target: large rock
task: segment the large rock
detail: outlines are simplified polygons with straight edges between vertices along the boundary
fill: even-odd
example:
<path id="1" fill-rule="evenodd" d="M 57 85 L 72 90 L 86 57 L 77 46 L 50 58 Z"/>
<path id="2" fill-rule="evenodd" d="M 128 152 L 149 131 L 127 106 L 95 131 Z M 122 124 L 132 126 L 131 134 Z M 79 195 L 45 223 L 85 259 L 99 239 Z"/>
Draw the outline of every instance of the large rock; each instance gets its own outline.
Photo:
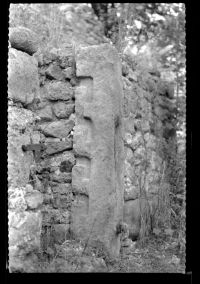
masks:
<path id="1" fill-rule="evenodd" d="M 74 149 L 77 155 L 76 165 L 72 170 L 72 186 L 76 187 L 76 191 L 80 190 L 77 198 L 82 197 L 81 203 L 74 201 L 72 208 L 72 229 L 76 234 L 82 238 L 87 239 L 90 231 L 90 244 L 101 243 L 107 249 L 112 256 L 118 256 L 120 248 L 120 238 L 116 231 L 116 227 L 119 221 L 122 220 L 123 210 L 123 158 L 124 160 L 123 146 L 122 95 L 121 65 L 116 50 L 108 44 L 103 45 L 88 47 L 81 47 L 76 50 L 76 66 L 77 76 L 80 77 L 80 85 L 75 93 L 76 123 L 74 134 Z M 87 190 L 87 194 L 80 191 Z"/>
<path id="2" fill-rule="evenodd" d="M 9 39 L 12 47 L 19 50 L 27 53 L 30 55 L 35 54 L 33 53 L 37 52 L 39 46 L 39 42 L 37 36 L 34 32 L 27 28 L 23 27 L 15 27 L 9 29 Z"/>
<path id="3" fill-rule="evenodd" d="M 30 166 L 34 163 L 34 159 L 32 151 L 22 152 L 22 145 L 31 144 L 30 137 L 30 132 L 34 133 L 33 131 L 34 117 L 33 113 L 29 110 L 10 106 L 8 108 L 8 167 L 8 186 L 21 187 L 25 186 L 29 182 Z"/>
<path id="4" fill-rule="evenodd" d="M 8 217 L 9 219 L 9 268 L 10 272 L 14 272 L 16 270 L 22 272 L 28 272 L 35 262 L 39 261 L 38 260 L 34 252 L 39 252 L 40 248 L 40 239 L 42 223 L 42 214 L 39 212 L 29 212 L 25 211 L 17 213 L 18 212 L 9 211 Z M 29 264 L 29 268 L 25 265 L 28 263 Z M 35 271 L 29 271 L 32 272 L 37 272 Z"/>
<path id="5" fill-rule="evenodd" d="M 35 99 L 39 99 L 39 82 L 37 66 L 36 60 L 32 57 L 25 53 L 15 49 L 10 48 L 9 52 L 8 63 L 8 97 L 14 101 L 19 102 L 26 106 L 27 105 L 32 103 Z"/>

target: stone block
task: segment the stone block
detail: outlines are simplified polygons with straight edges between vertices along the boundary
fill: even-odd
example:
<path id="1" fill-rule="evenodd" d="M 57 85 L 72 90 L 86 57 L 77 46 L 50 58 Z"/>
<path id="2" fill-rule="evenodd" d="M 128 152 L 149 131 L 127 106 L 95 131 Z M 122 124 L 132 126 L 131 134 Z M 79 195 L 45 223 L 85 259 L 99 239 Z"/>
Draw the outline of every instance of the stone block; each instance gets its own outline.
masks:
<path id="1" fill-rule="evenodd" d="M 37 52 L 39 45 L 39 41 L 37 36 L 34 32 L 27 28 L 23 27 L 14 27 L 9 29 L 9 40 L 11 44 L 12 47 L 19 50 L 27 53 L 30 55 L 35 54 L 33 53 Z"/>
<path id="2" fill-rule="evenodd" d="M 74 71 L 72 67 L 67 67 L 69 68 L 65 68 L 63 71 L 64 77 L 68 79 L 71 79 L 74 75 Z"/>
<path id="3" fill-rule="evenodd" d="M 61 121 L 56 121 L 49 123 L 45 123 L 40 125 L 39 128 L 44 135 L 48 137 L 62 138 L 67 137 L 69 133 L 70 133 L 74 126 L 74 121 L 70 120 L 59 120 Z"/>
<path id="4" fill-rule="evenodd" d="M 60 81 L 64 80 L 65 76 L 62 71 L 62 70 L 58 65 L 54 63 L 55 64 L 50 64 L 50 66 L 46 69 L 45 73 L 47 78 L 48 78 L 52 80 L 54 79 L 55 80 L 60 80 Z"/>
<path id="5" fill-rule="evenodd" d="M 71 150 L 72 148 L 72 139 L 67 138 L 66 141 L 53 142 L 49 142 L 45 144 L 46 146 L 45 154 L 50 155 L 62 152 L 67 150 Z"/>
<path id="6" fill-rule="evenodd" d="M 72 177 L 71 178 L 71 173 L 59 173 L 57 174 L 50 174 L 50 180 L 53 181 L 60 183 L 71 183 Z"/>
<path id="7" fill-rule="evenodd" d="M 53 117 L 51 106 L 48 105 L 46 106 L 42 109 L 38 111 L 37 110 L 37 114 L 41 119 L 43 121 L 51 121 L 53 119 L 52 115 Z"/>
<path id="8" fill-rule="evenodd" d="M 49 159 L 48 163 L 48 166 L 52 167 L 51 168 L 51 169 L 53 168 L 52 172 L 55 171 L 59 171 L 60 173 L 60 167 L 62 162 L 68 162 L 73 165 L 75 164 L 75 158 L 73 153 L 71 152 L 73 151 L 66 151 L 61 154 L 62 155 L 53 156 Z"/>
<path id="9" fill-rule="evenodd" d="M 35 99 L 40 100 L 39 91 L 39 82 L 37 64 L 36 60 L 32 57 L 25 53 L 15 49 L 9 49 L 8 62 L 8 97 L 14 101 L 22 103 L 25 106 L 32 103 Z"/>
<path id="10" fill-rule="evenodd" d="M 71 193 L 67 193 L 69 194 L 67 195 L 54 194 L 53 201 L 53 207 L 56 208 L 66 209 L 70 209 L 72 200 L 72 196 Z"/>
<path id="11" fill-rule="evenodd" d="M 73 172 L 73 182 L 77 191 L 85 187 L 88 178 L 88 196 L 79 192 L 82 199 L 78 206 L 75 199 L 72 205 L 72 210 L 74 214 L 72 222 L 72 227 L 76 234 L 82 238 L 87 238 L 88 232 L 93 228 L 91 234 L 91 243 L 100 242 L 107 248 L 112 256 L 119 254 L 120 244 L 120 238 L 115 234 L 117 223 L 122 219 L 123 209 L 123 161 L 124 157 L 123 148 L 123 143 L 122 98 L 122 89 L 121 66 L 116 50 L 108 44 L 104 44 L 99 46 L 81 47 L 76 50 L 76 76 L 80 78 L 80 83 L 77 94 L 75 92 L 76 124 L 74 131 L 74 142 L 73 146 L 77 156 L 77 166 Z M 83 178 L 79 182 L 77 177 L 83 174 Z M 86 172 L 82 169 L 81 165 L 86 166 Z"/>
<path id="12" fill-rule="evenodd" d="M 67 101 L 72 99 L 74 95 L 74 92 L 70 84 L 66 82 L 60 82 L 55 81 L 47 83 L 44 88 L 42 88 L 41 92 L 42 92 L 44 97 L 49 100 L 54 101 L 60 100 Z"/>
<path id="13" fill-rule="evenodd" d="M 75 105 L 73 104 L 66 104 L 62 102 L 58 102 L 53 105 L 53 109 L 54 113 L 55 114 L 57 118 L 68 118 L 71 114 L 75 112 Z"/>

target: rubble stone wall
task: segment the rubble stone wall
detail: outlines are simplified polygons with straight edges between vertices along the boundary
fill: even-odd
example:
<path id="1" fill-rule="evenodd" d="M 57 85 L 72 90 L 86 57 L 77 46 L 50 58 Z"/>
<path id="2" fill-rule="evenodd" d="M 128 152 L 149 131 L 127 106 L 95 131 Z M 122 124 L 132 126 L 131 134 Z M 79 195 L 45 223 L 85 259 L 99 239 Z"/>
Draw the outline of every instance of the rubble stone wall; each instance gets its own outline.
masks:
<path id="1" fill-rule="evenodd" d="M 33 272 L 40 256 L 53 257 L 56 253 L 56 246 L 71 238 L 89 240 L 91 244 L 103 243 L 113 257 L 118 255 L 120 248 L 120 236 L 116 228 L 122 220 L 129 225 L 131 239 L 139 237 L 141 226 L 141 211 L 151 210 L 158 200 L 161 187 L 167 191 L 170 185 L 168 177 L 168 159 L 176 145 L 175 116 L 176 109 L 173 98 L 173 86 L 162 80 L 156 75 L 122 66 L 116 51 L 111 45 L 106 44 L 75 48 L 70 44 L 63 49 L 53 49 L 44 53 L 36 52 L 37 46 L 36 35 L 23 28 L 16 28 L 10 31 L 10 43 L 8 65 L 8 202 L 9 234 L 9 267 L 11 272 Z M 144 200 L 148 201 L 148 207 L 144 205 Z"/>
<path id="2" fill-rule="evenodd" d="M 11 30 L 11 45 L 8 62 L 8 97 L 9 101 L 8 116 L 8 188 L 9 196 L 9 260 L 11 271 L 23 271 L 30 272 L 34 271 L 34 264 L 41 255 L 50 257 L 56 254 L 56 244 L 62 244 L 66 239 L 74 238 L 87 239 L 89 227 L 93 227 L 91 241 L 103 243 L 113 256 L 119 254 L 120 246 L 120 239 L 116 232 L 117 223 L 123 218 L 123 167 L 122 100 L 122 87 L 120 62 L 115 49 L 107 45 L 77 50 L 77 56 L 75 60 L 73 46 L 69 44 L 64 50 L 54 49 L 44 54 L 38 53 L 31 55 L 30 42 L 26 53 L 27 36 L 19 38 L 14 33 L 27 34 L 27 29 L 20 28 Z M 26 41 L 21 44 L 15 44 L 19 40 Z M 18 49 L 23 45 L 23 51 Z M 27 260 L 27 266 L 23 265 Z M 20 253 L 21 259 L 17 258 Z"/>
<path id="3" fill-rule="evenodd" d="M 125 171 L 124 186 L 125 190 L 124 199 L 125 203 L 124 208 L 124 221 L 129 224 L 130 235 L 132 239 L 138 238 L 140 234 L 141 224 L 141 215 L 143 210 L 149 210 L 150 216 L 154 214 L 153 210 L 158 207 L 159 200 L 162 203 L 162 195 L 161 191 L 165 193 L 169 192 L 170 184 L 170 178 L 169 174 L 170 160 L 175 150 L 176 144 L 176 108 L 174 96 L 173 84 L 165 81 L 161 79 L 159 74 L 151 70 L 141 71 L 137 69 L 133 70 L 124 61 L 123 63 L 124 101 L 123 109 L 125 130 L 124 144 L 125 146 Z"/>

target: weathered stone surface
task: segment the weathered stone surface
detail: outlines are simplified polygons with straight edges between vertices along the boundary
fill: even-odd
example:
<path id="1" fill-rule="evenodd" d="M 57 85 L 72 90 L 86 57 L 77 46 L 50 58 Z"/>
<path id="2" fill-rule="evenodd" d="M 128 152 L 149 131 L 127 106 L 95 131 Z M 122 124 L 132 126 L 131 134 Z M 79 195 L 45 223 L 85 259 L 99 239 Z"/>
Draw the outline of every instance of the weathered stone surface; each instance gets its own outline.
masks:
<path id="1" fill-rule="evenodd" d="M 138 199 L 134 200 L 130 200 L 125 202 L 124 205 L 124 219 L 123 219 L 126 224 L 128 224 L 129 233 L 129 237 L 133 240 L 135 240 L 135 238 L 139 237 L 140 225 L 140 200 Z"/>
<path id="2" fill-rule="evenodd" d="M 158 84 L 157 89 L 158 87 L 158 94 L 164 96 L 165 96 L 170 99 L 173 99 L 174 95 L 174 85 L 172 83 L 165 81 L 159 81 Z"/>
<path id="3" fill-rule="evenodd" d="M 40 239 L 42 220 L 42 216 L 40 212 L 28 212 L 26 211 L 17 213 L 9 211 L 8 217 L 9 219 L 9 267 L 10 271 L 14 270 L 18 268 L 22 269 L 24 263 L 29 262 L 30 267 L 33 263 L 34 259 L 34 251 L 39 251 L 40 247 Z M 31 254 L 31 258 L 29 260 L 27 256 Z"/>
<path id="4" fill-rule="evenodd" d="M 39 42 L 35 33 L 29 29 L 24 27 L 15 27 L 9 29 L 9 40 L 13 48 L 20 50 L 29 54 L 30 55 L 34 54 L 38 50 L 38 46 Z"/>
<path id="5" fill-rule="evenodd" d="M 52 204 L 53 202 L 53 207 L 56 208 L 66 209 L 70 209 L 71 205 L 71 202 L 72 198 L 71 193 L 69 193 L 66 195 L 54 194 L 53 200 Z"/>
<path id="6" fill-rule="evenodd" d="M 88 223 L 88 217 L 89 205 L 89 201 L 88 196 L 80 194 L 76 195 L 74 200 L 72 204 L 71 211 L 72 221 L 71 225 L 71 229 L 76 238 L 85 239 L 88 234 L 89 231 L 91 231 L 91 228 L 89 228 Z"/>
<path id="7" fill-rule="evenodd" d="M 65 68 L 63 71 L 64 77 L 68 79 L 71 79 L 73 77 L 74 73 L 74 71 L 72 67 L 67 67 L 69 68 Z"/>
<path id="8" fill-rule="evenodd" d="M 58 209 L 54 209 L 53 211 L 52 209 L 52 213 L 53 223 L 56 224 L 69 224 L 70 222 L 70 212 L 65 210 L 63 211 L 60 209 L 56 210 Z"/>
<path id="9" fill-rule="evenodd" d="M 61 184 L 53 185 L 52 188 L 53 193 L 66 194 L 67 194 L 72 191 L 72 187 L 71 184 L 67 183 L 68 184 Z"/>
<path id="10" fill-rule="evenodd" d="M 27 54 L 18 50 L 10 48 L 9 52 L 8 63 L 8 97 L 14 100 L 14 101 L 19 102 L 25 105 L 31 104 L 35 99 L 39 99 L 39 81 L 37 68 L 37 64 L 35 59 Z"/>
<path id="11" fill-rule="evenodd" d="M 50 174 L 50 180 L 60 183 L 70 183 L 72 179 L 71 174 L 72 173 L 62 173 L 58 172 L 57 174 Z"/>
<path id="12" fill-rule="evenodd" d="M 15 212 L 21 212 L 27 209 L 27 204 L 24 196 L 25 194 L 25 188 L 22 187 L 18 188 L 13 187 L 9 187 L 8 192 L 9 199 L 8 202 L 8 208 L 11 210 L 15 210 Z"/>
<path id="13" fill-rule="evenodd" d="M 32 131 L 32 126 L 31 126 L 34 121 L 34 116 L 32 112 L 28 110 L 24 109 L 19 109 L 15 107 L 9 107 L 8 110 L 8 169 L 8 186 L 12 185 L 14 187 L 23 187 L 28 183 L 31 163 L 33 165 L 33 152 L 26 152 L 26 153 L 22 151 L 22 145 L 30 144 L 30 131 Z"/>
<path id="14" fill-rule="evenodd" d="M 138 198 L 139 198 L 139 188 L 138 188 L 134 186 L 129 187 L 131 188 L 126 188 L 125 192 L 124 193 L 124 200 L 126 201 L 130 200 L 134 200 Z"/>
<path id="15" fill-rule="evenodd" d="M 72 99 L 74 94 L 74 92 L 70 84 L 66 82 L 59 82 L 55 81 L 57 82 L 50 82 L 47 84 L 45 86 L 42 90 L 42 94 L 46 99 L 54 101 L 61 100 L 67 101 Z"/>
<path id="16" fill-rule="evenodd" d="M 67 138 L 67 140 L 66 141 L 54 142 L 50 142 L 46 143 L 46 147 L 47 147 L 45 151 L 46 153 L 46 154 L 50 155 L 62 152 L 66 150 L 71 150 L 72 148 L 72 139 Z"/>
<path id="17" fill-rule="evenodd" d="M 30 192 L 25 195 L 25 199 L 28 206 L 28 208 L 33 209 L 35 209 L 39 207 L 43 202 L 43 196 L 39 191 L 35 190 L 31 192 Z"/>
<path id="18" fill-rule="evenodd" d="M 64 243 L 64 241 L 68 238 L 69 230 L 69 225 L 67 224 L 55 224 L 53 227 L 54 231 L 53 229 L 53 234 L 54 242 L 58 244 L 60 244 Z"/>
<path id="19" fill-rule="evenodd" d="M 74 121 L 70 120 L 62 120 L 60 121 L 56 121 L 49 123 L 45 123 L 41 125 L 39 127 L 44 135 L 48 137 L 62 138 L 67 137 L 71 130 L 73 129 L 74 125 Z"/>
<path id="20" fill-rule="evenodd" d="M 150 214 L 151 210 L 150 202 L 148 205 L 148 202 L 144 199 L 137 199 L 133 200 L 129 200 L 124 203 L 124 219 L 123 219 L 126 224 L 128 224 L 129 234 L 129 239 L 130 237 L 133 241 L 135 240 L 139 237 L 140 233 L 141 211 L 142 212 L 146 211 L 146 214 Z"/>
<path id="21" fill-rule="evenodd" d="M 47 78 L 51 79 L 51 80 L 53 79 L 62 81 L 65 77 L 65 75 L 63 73 L 61 68 L 56 64 L 52 64 L 46 69 L 45 73 Z"/>
<path id="22" fill-rule="evenodd" d="M 72 170 L 73 176 L 72 185 L 81 188 L 88 178 L 88 185 L 87 187 L 89 198 L 83 194 L 82 205 L 78 205 L 75 201 L 72 206 L 73 214 L 72 226 L 75 233 L 84 238 L 88 238 L 88 232 L 93 227 L 90 238 L 91 243 L 100 242 L 108 249 L 111 255 L 119 255 L 120 241 L 119 237 L 116 233 L 116 225 L 122 219 L 123 209 L 123 146 L 122 133 L 123 129 L 122 116 L 122 89 L 121 68 L 119 59 L 116 50 L 109 45 L 105 44 L 100 46 L 82 47 L 76 50 L 76 69 L 78 78 L 85 77 L 80 82 L 80 86 L 75 94 L 76 98 L 76 108 L 77 122 L 74 131 L 74 149 L 77 154 L 77 166 Z M 80 176 L 80 184 L 77 184 Z"/>
<path id="23" fill-rule="evenodd" d="M 87 167 L 87 163 L 86 161 L 85 166 L 82 162 L 81 164 L 79 159 L 77 163 L 73 168 L 72 173 L 72 180 L 73 188 L 73 192 L 81 194 L 86 194 L 84 195 L 89 196 L 89 181 L 90 183 L 89 177 L 89 173 L 90 169 Z"/>
<path id="24" fill-rule="evenodd" d="M 57 118 L 68 118 L 73 112 L 74 114 L 75 106 L 74 104 L 66 104 L 62 102 L 59 102 L 53 105 L 53 107 L 54 114 L 55 114 Z"/>
<path id="25" fill-rule="evenodd" d="M 48 164 L 48 166 L 52 167 L 51 168 L 51 172 L 56 171 L 60 172 L 60 168 L 62 163 L 64 162 L 65 165 L 66 162 L 73 165 L 75 164 L 75 158 L 73 153 L 71 152 L 73 151 L 66 151 L 62 153 L 62 155 L 53 156 L 49 159 Z"/>
<path id="26" fill-rule="evenodd" d="M 47 121 L 51 121 L 53 118 L 52 110 L 51 106 L 48 105 L 46 106 L 42 109 L 37 112 L 37 115 L 42 119 L 40 120 Z"/>

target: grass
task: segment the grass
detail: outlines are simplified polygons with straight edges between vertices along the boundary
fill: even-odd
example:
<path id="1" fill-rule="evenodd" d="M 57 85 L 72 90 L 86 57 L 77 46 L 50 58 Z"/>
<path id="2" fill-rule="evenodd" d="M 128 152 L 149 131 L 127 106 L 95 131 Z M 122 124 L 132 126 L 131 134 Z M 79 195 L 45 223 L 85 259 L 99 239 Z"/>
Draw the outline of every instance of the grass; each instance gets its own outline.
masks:
<path id="1" fill-rule="evenodd" d="M 108 255 L 100 247 L 95 249 L 87 245 L 87 249 L 84 242 L 73 240 L 67 240 L 61 245 L 56 245 L 57 252 L 55 256 L 52 260 L 48 261 L 41 260 L 38 264 L 37 272 L 44 273 L 59 273 L 82 272 L 118 272 L 125 273 L 129 272 L 142 273 L 185 273 L 185 259 L 184 254 L 179 251 L 176 240 L 174 239 L 167 239 L 160 236 L 150 236 L 145 241 L 145 245 L 141 242 L 139 240 L 133 248 L 122 248 L 118 259 L 110 259 Z"/>

